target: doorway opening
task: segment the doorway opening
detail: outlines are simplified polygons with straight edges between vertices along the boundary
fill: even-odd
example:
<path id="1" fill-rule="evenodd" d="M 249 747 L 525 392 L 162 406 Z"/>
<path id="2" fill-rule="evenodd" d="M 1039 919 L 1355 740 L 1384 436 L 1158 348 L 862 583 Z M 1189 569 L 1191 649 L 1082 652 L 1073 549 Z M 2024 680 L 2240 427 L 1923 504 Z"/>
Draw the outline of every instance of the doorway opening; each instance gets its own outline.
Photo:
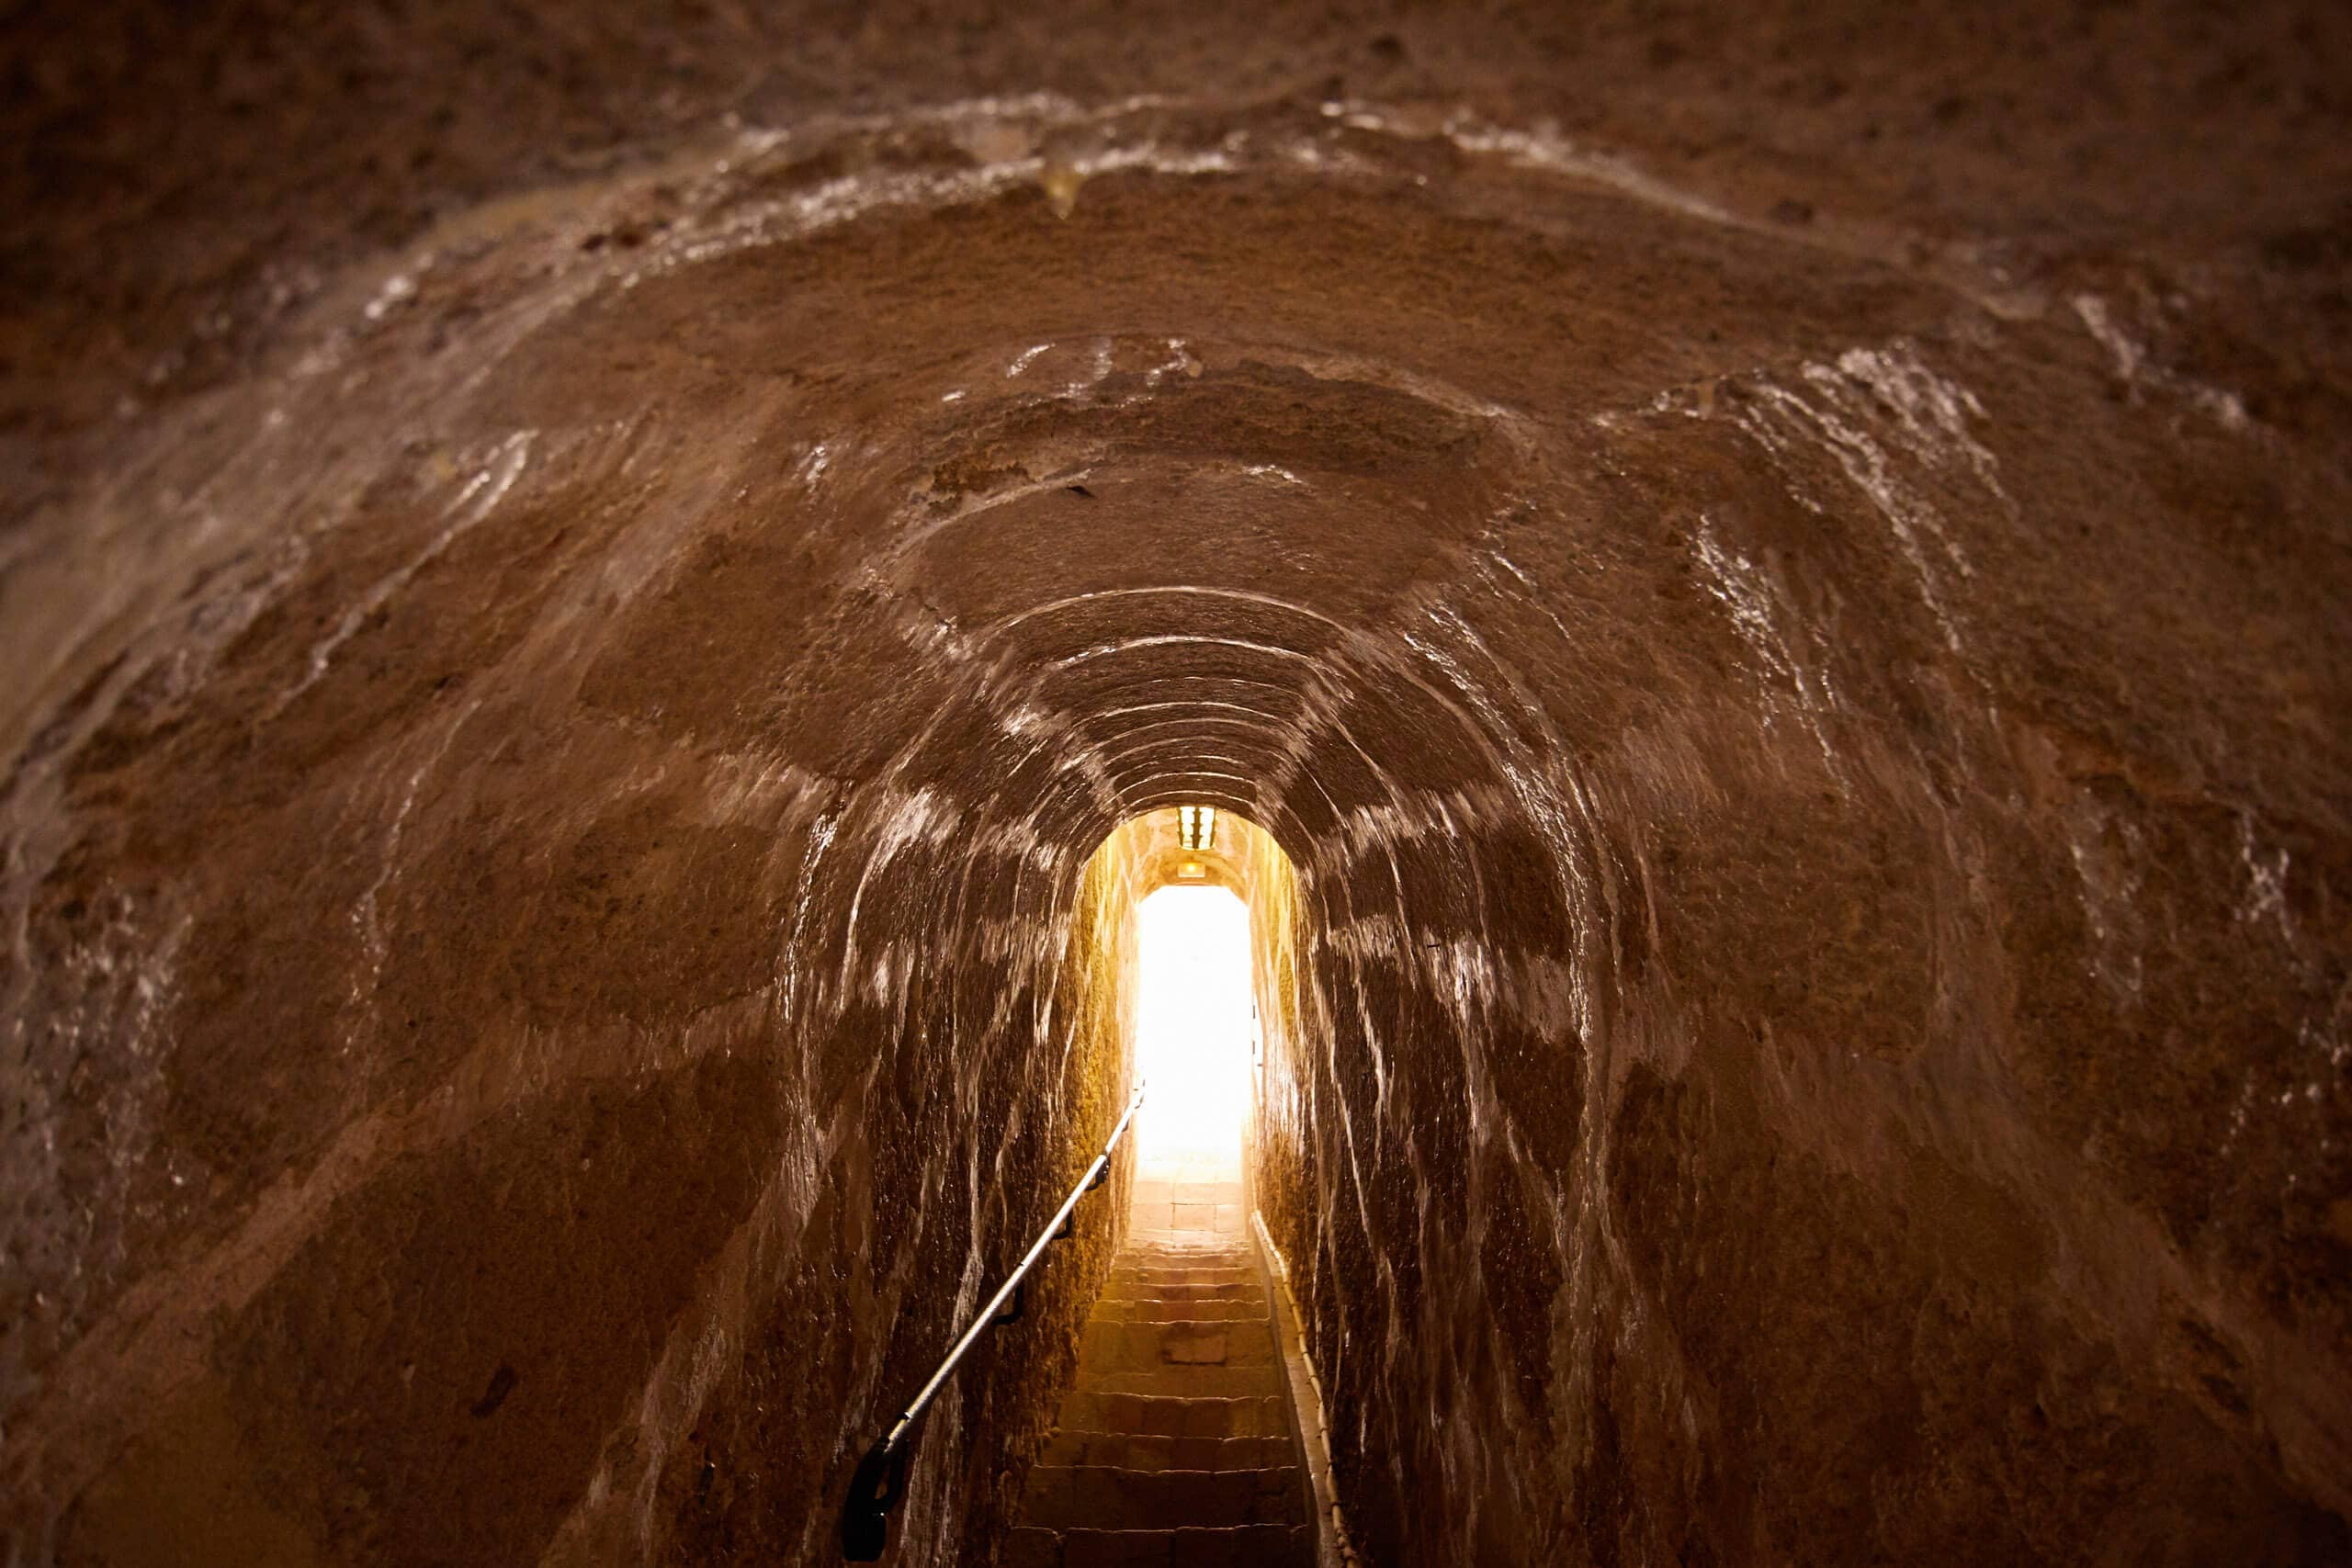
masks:
<path id="1" fill-rule="evenodd" d="M 1169 886 L 1151 894 L 1140 906 L 1136 1057 L 1149 1090 L 1136 1123 L 1136 1176 L 1130 1224 L 1137 1230 L 1241 1234 L 1244 1228 L 1243 1135 L 1250 1107 L 1255 1021 L 1249 910 L 1239 898 L 1224 887 Z"/>

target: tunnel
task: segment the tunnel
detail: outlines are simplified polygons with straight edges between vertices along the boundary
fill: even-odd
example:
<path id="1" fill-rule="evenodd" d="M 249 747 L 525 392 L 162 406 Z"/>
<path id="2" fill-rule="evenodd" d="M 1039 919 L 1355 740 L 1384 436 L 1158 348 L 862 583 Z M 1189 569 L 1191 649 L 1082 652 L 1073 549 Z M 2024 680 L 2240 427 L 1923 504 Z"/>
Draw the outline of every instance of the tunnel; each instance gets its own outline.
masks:
<path id="1" fill-rule="evenodd" d="M 1819 4 L 844 5 L 102 0 L 0 15 L 0 1536 L 10 1566 L 833 1563 L 858 1464 L 1074 1190 L 1070 1226 L 921 1416 L 888 1529 L 890 1562 L 1082 1564 L 1077 1545 L 1018 1546 L 1025 1499 L 1153 1179 L 1114 1133 L 1136 1092 L 1139 909 L 1188 880 L 1242 900 L 1256 1023 L 1229 1246 L 1269 1282 L 1317 1562 L 1372 1564 L 2344 1563 L 2352 1540 L 2352 12 L 2330 4 Z"/>

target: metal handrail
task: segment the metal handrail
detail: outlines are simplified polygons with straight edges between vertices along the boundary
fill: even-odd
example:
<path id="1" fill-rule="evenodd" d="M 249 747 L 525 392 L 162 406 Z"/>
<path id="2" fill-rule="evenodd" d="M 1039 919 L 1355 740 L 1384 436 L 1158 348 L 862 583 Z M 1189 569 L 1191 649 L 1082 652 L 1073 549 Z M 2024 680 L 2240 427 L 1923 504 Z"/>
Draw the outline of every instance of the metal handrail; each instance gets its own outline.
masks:
<path id="1" fill-rule="evenodd" d="M 840 1517 L 843 1554 L 849 1562 L 876 1562 L 887 1546 L 888 1514 L 902 1495 L 913 1427 L 967 1351 L 986 1329 L 1020 1320 L 1024 1309 L 1025 1280 L 1050 1244 L 1071 1235 L 1070 1219 L 1080 1200 L 1108 1179 L 1110 1159 L 1143 1102 L 1146 1086 L 1140 1082 L 1104 1146 L 1012 1272 L 960 1335 L 944 1360 L 888 1431 L 860 1460 Z"/>

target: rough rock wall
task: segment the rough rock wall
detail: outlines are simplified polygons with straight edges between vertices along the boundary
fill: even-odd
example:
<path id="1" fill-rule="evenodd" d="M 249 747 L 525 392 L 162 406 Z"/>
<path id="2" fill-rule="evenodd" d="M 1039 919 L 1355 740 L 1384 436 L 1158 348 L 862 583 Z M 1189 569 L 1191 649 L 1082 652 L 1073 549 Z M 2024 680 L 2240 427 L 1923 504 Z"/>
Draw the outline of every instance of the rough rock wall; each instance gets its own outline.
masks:
<path id="1" fill-rule="evenodd" d="M 882 1234 L 940 1214 L 936 1233 L 909 1238 L 923 1249 L 905 1265 L 887 1337 L 842 1314 L 863 1303 L 860 1246 L 873 1246 L 821 1196 L 808 1224 L 828 1245 L 806 1243 L 761 1336 L 728 1364 L 662 1480 L 649 1516 L 662 1562 L 837 1562 L 831 1529 L 851 1462 L 921 1385 L 962 1325 L 1035 1238 L 1111 1133 L 1131 1095 L 1139 897 L 1137 831 L 1129 826 L 1110 836 L 1086 863 L 1070 910 L 1062 962 L 1035 982 L 1012 983 L 1008 992 L 1043 1009 L 1021 1045 L 972 1054 L 947 1090 L 953 1127 L 924 1130 L 953 1144 L 956 1163 L 910 1161 L 903 1186 L 874 1176 L 871 1197 Z M 1122 1240 L 1133 1186 L 1133 1143 L 1123 1143 L 1107 1184 L 1080 1204 L 1071 1235 L 1050 1249 L 1025 1284 L 1022 1318 L 981 1340 L 919 1429 L 907 1500 L 891 1523 L 892 1562 L 964 1564 L 986 1561 L 1015 1517 L 1027 1465 L 1044 1441 L 1076 1365 L 1080 1334 Z M 559 1560 L 624 1562 L 639 1556 L 638 1543 L 609 1538 L 549 1553 Z M 1014 917 L 1039 925 L 1057 920 L 1050 905 Z M 983 861 L 967 879 L 1021 874 Z M 982 996 L 1010 976 L 971 976 Z M 933 930 L 928 938 L 952 949 L 951 932 Z"/>
<path id="2" fill-rule="evenodd" d="M 1297 1015 L 1270 1066 L 1296 1131 L 1261 1182 L 1304 1283 L 1358 1534 L 1385 1562 L 2340 1556 L 2351 1488 L 2345 746 L 2351 121 L 2342 7 L 2017 5 L 1894 17 L 1854 6 L 1274 9 L 1261 21 L 1029 3 L 1002 15 L 730 6 L 653 24 L 640 6 L 88 7 L 10 17 L 0 155 L 0 637 L 7 1097 L 0 1475 L 20 1554 L 146 1562 L 158 1532 L 216 1562 L 606 1561 L 822 1542 L 809 1508 L 1018 1231 L 1108 1111 L 1103 1013 L 1069 1028 L 1105 965 L 1085 857 L 1135 812 L 1205 798 L 1264 824 L 1299 867 Z M 1016 1450 L 1031 1405 L 978 1389 L 914 1516 L 927 1554 L 985 1549 L 990 1429 Z"/>
<path id="3" fill-rule="evenodd" d="M 887 648 L 936 634 L 933 621 L 888 621 L 800 575 L 822 530 L 782 528 L 756 426 L 731 451 L 694 421 L 517 424 L 494 351 L 458 368 L 422 345 L 442 329 L 419 319 L 398 341 L 358 345 L 344 329 L 238 413 L 233 441 L 163 444 L 120 536 L 88 517 L 17 558 L 7 623 L 36 647 L 9 721 L 33 733 L 8 777 L 10 1108 L 6 1155 L 6 1525 L 18 1562 L 618 1562 L 727 1548 L 821 1561 L 848 1466 L 944 1349 L 951 1325 L 1049 1213 L 1123 1100 L 1133 893 L 1119 851 L 1086 868 L 1090 840 L 1042 837 L 988 787 L 1034 749 L 1004 731 L 976 748 L 953 700 L 880 724 L 864 682 L 841 683 L 848 620 Z M 1125 1206 L 1114 1194 L 1033 1306 L 1033 1327 L 932 1417 L 905 1560 L 952 1562 L 1001 1507 L 1007 1459 L 1039 1429 Z M 84 549 L 68 593 L 29 586 Z"/>
<path id="4" fill-rule="evenodd" d="M 822 1561 L 846 1473 L 1099 1146 L 1125 1095 L 1134 890 L 1118 844 L 1080 863 L 898 773 L 819 778 L 753 741 L 729 749 L 602 701 L 560 535 L 643 524 L 648 507 L 607 469 L 525 473 L 519 439 L 476 469 L 368 492 L 354 550 L 280 555 L 266 605 L 204 647 L 132 653 L 17 782 L 18 818 L 63 825 L 19 889 L 28 964 L 14 972 L 19 1111 L 9 1131 L 8 1522 L 15 1562 L 702 1562 L 735 1553 Z M 1006 1507 L 1006 1459 L 1042 1433 L 1125 1206 L 1098 1198 L 1031 1302 L 1029 1325 L 997 1338 L 929 1418 L 901 1561 L 958 1562 Z M 707 666 L 685 665 L 662 695 L 683 707 Z"/>
<path id="5" fill-rule="evenodd" d="M 2335 502 L 2300 512 L 2231 401 L 2175 383 L 2166 451 L 2120 452 L 2103 422 L 2139 417 L 2126 388 L 2020 384 L 1959 345 L 1910 341 L 1673 391 L 1595 434 L 1592 489 L 1549 530 L 1518 533 L 1423 606 L 1419 675 L 1488 740 L 1441 749 L 1460 773 L 1421 787 L 1436 748 L 1373 749 L 1338 831 L 1305 851 L 1300 1024 L 1270 1039 L 1270 1100 L 1299 1110 L 1299 1139 L 1261 1152 L 1265 1188 L 1302 1170 L 1306 1194 L 1271 1204 L 1278 1241 L 1303 1274 L 1353 1527 L 1375 1561 L 2336 1561 L 2347 1548 L 2346 959 L 2337 703 L 2345 671 L 2321 628 L 2345 585 L 2304 576 Z M 1575 586 L 1530 606 L 1530 582 Z"/>

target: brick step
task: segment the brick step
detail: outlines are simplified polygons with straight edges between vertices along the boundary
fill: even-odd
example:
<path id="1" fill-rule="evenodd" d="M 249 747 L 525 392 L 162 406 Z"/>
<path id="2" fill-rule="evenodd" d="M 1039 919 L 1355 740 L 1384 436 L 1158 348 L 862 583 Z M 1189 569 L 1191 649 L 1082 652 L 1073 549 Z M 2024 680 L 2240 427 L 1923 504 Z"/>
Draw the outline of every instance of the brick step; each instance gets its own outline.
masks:
<path id="1" fill-rule="evenodd" d="M 1131 1295 L 1184 1292 L 1215 1294 L 1250 1293 L 1262 1300 L 1262 1283 L 1253 1272 L 1236 1269 L 1187 1269 L 1161 1270 L 1115 1269 L 1105 1283 L 1106 1294 Z"/>
<path id="2" fill-rule="evenodd" d="M 1229 1274 L 1247 1274 L 1254 1280 L 1259 1271 L 1244 1251 L 1216 1246 L 1192 1246 L 1188 1248 L 1178 1248 L 1174 1246 L 1152 1246 L 1151 1249 L 1131 1246 L 1109 1262 L 1114 1273 L 1125 1269 L 1159 1269 L 1159 1273 L 1178 1269 L 1214 1269 Z"/>
<path id="3" fill-rule="evenodd" d="M 1186 1292 L 1164 1295 L 1149 1293 L 1102 1297 L 1096 1302 L 1096 1312 L 1089 1316 L 1105 1322 L 1163 1321 L 1167 1319 L 1145 1314 L 1170 1314 L 1196 1321 L 1271 1321 L 1270 1306 L 1262 1295 L 1225 1294 L 1199 1295 Z"/>
<path id="4" fill-rule="evenodd" d="M 1189 1264 L 1230 1267 L 1248 1266 L 1250 1254 L 1247 1244 L 1236 1238 L 1196 1231 L 1142 1233 L 1172 1239 L 1126 1243 L 1114 1261 L 1178 1265 Z"/>
<path id="5" fill-rule="evenodd" d="M 1082 1384 L 1104 1375 L 1148 1371 L 1163 1367 L 1251 1367 L 1271 1365 L 1278 1359 L 1271 1325 L 1262 1318 L 1243 1321 L 1193 1320 L 1125 1322 L 1091 1319 L 1081 1339 L 1079 1376 Z"/>
<path id="6" fill-rule="evenodd" d="M 1305 1516 L 1299 1470 L 1292 1465 L 1266 1469 L 1221 1471 L 1143 1471 L 1106 1465 L 1038 1465 L 1029 1471 L 1022 1514 L 1023 1523 L 1053 1529 L 1091 1528 L 1124 1530 L 1303 1523 Z"/>
<path id="7" fill-rule="evenodd" d="M 1238 1237 L 1245 1230 L 1247 1213 L 1243 1186 L 1238 1181 L 1176 1181 L 1137 1180 L 1131 1200 L 1131 1215 L 1137 1227 L 1204 1236 Z"/>
<path id="8" fill-rule="evenodd" d="M 1139 1225 L 1130 1229 L 1125 1244 L 1127 1250 L 1159 1249 L 1188 1249 L 1208 1251 L 1238 1252 L 1246 1250 L 1247 1243 L 1226 1238 L 1208 1236 L 1195 1231 Z"/>
<path id="9" fill-rule="evenodd" d="M 1132 1246 L 1109 1262 L 1114 1273 L 1120 1269 L 1223 1269 L 1233 1274 L 1256 1274 L 1246 1254 L 1202 1246 L 1198 1248 L 1136 1248 Z"/>
<path id="10" fill-rule="evenodd" d="M 1270 1316 L 1267 1303 L 1261 1292 L 1255 1299 L 1238 1297 L 1166 1299 L 1155 1296 L 1119 1298 L 1105 1297 L 1098 1301 L 1091 1315 L 1091 1321 L 1109 1323 L 1153 1323 L 1181 1321 L 1209 1322 L 1267 1322 Z"/>
<path id="11" fill-rule="evenodd" d="M 1137 1471 L 1220 1471 L 1278 1468 L 1296 1462 L 1293 1444 L 1286 1435 L 1223 1438 L 1135 1435 L 1127 1433 L 1063 1429 L 1056 1432 L 1040 1456 L 1039 1463 L 1068 1465 L 1112 1465 Z"/>
<path id="12" fill-rule="evenodd" d="M 1196 1304 L 1218 1308 L 1238 1307 L 1261 1319 L 1271 1319 L 1270 1303 L 1262 1289 L 1253 1286 L 1214 1287 L 1174 1287 L 1160 1291 L 1139 1288 L 1109 1291 L 1098 1299 L 1098 1304 L 1122 1310 L 1136 1307 L 1167 1307 L 1180 1310 Z"/>
<path id="13" fill-rule="evenodd" d="M 1102 1393 L 1200 1398 L 1280 1394 L 1285 1386 L 1280 1366 L 1271 1362 L 1247 1366 L 1206 1365 L 1161 1365 L 1146 1370 L 1084 1375 L 1088 1388 Z"/>
<path id="14" fill-rule="evenodd" d="M 1208 1181 L 1159 1180 L 1137 1179 L 1133 1188 L 1133 1201 L 1138 1205 L 1166 1202 L 1183 1204 L 1238 1204 L 1245 1201 L 1244 1185 L 1238 1180 Z"/>
<path id="15" fill-rule="evenodd" d="M 1123 1254 L 1113 1261 L 1112 1278 L 1142 1276 L 1165 1279 L 1195 1274 L 1221 1279 L 1257 1278 L 1257 1271 L 1245 1260 L 1237 1260 L 1217 1257 L 1203 1257 L 1188 1258 L 1136 1257 L 1131 1254 Z"/>
<path id="16" fill-rule="evenodd" d="M 1313 1543 L 1306 1527 L 1261 1525 L 1221 1529 L 1191 1528 L 1170 1530 L 1108 1530 L 1079 1529 L 1065 1532 L 1027 1526 L 1012 1531 L 1001 1568 L 1283 1568 L 1313 1562 Z"/>
<path id="17" fill-rule="evenodd" d="M 1140 1260 L 1115 1261 L 1108 1276 L 1106 1283 L 1138 1282 L 1158 1286 L 1197 1284 L 1249 1284 L 1261 1281 L 1257 1269 L 1242 1265 L 1198 1261 L 1163 1263 Z"/>
<path id="18" fill-rule="evenodd" d="M 1190 1229 L 1157 1229 L 1138 1227 L 1131 1232 L 1119 1256 L 1133 1258 L 1246 1261 L 1250 1250 L 1246 1240 Z"/>
<path id="19" fill-rule="evenodd" d="M 1058 1426 L 1064 1433 L 1077 1433 L 1221 1438 L 1266 1437 L 1289 1438 L 1289 1424 L 1280 1393 L 1193 1396 L 1113 1393 L 1088 1388 L 1067 1394 L 1060 1409 Z"/>

